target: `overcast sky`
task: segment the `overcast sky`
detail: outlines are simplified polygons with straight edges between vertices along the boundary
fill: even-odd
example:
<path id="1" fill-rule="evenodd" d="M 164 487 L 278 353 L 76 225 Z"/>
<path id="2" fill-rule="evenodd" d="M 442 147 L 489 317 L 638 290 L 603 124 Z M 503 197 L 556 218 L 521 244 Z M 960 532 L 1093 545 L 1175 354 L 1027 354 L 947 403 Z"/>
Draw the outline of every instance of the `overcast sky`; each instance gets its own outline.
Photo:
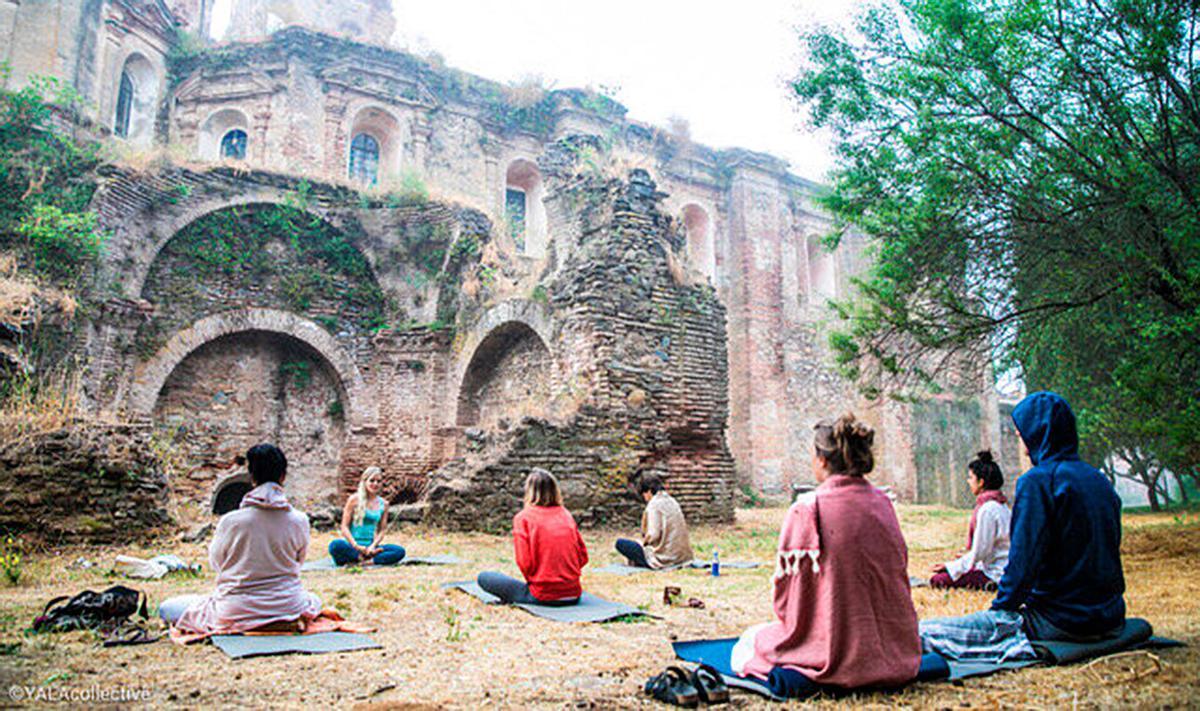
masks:
<path id="1" fill-rule="evenodd" d="M 798 30 L 819 23 L 846 23 L 857 0 L 742 0 L 738 2 L 711 0 L 605 0 L 594 2 L 563 0 L 392 0 L 397 22 L 396 45 L 418 52 L 437 51 L 449 65 L 498 81 L 511 82 L 536 74 L 555 88 L 587 86 L 611 88 L 633 118 L 663 125 L 673 114 L 688 120 L 693 139 L 717 148 L 738 146 L 772 153 L 789 161 L 794 173 L 819 181 L 831 164 L 827 136 L 808 130 L 785 84 L 800 64 Z M 231 0 L 216 0 L 213 31 L 219 38 L 227 22 Z"/>

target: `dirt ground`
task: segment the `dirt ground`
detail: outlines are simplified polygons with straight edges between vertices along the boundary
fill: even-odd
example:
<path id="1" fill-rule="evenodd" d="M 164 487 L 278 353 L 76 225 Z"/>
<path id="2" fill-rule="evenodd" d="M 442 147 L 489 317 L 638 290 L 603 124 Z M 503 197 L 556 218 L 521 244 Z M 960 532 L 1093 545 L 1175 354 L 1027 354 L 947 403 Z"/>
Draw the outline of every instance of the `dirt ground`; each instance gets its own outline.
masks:
<path id="1" fill-rule="evenodd" d="M 123 581 L 105 572 L 119 551 L 141 556 L 169 551 L 206 564 L 202 577 L 136 583 L 156 602 L 170 595 L 206 591 L 212 584 L 203 544 L 181 544 L 170 539 L 124 551 L 113 548 L 74 548 L 30 554 L 20 586 L 0 588 L 0 707 L 11 702 L 9 687 L 16 684 L 63 690 L 122 689 L 145 693 L 156 707 L 509 708 L 626 708 L 656 705 L 640 693 L 645 679 L 672 662 L 670 640 L 735 636 L 749 625 L 770 619 L 770 568 L 727 570 L 717 579 L 700 570 L 617 576 L 589 571 L 619 558 L 612 547 L 618 530 L 584 532 L 593 561 L 584 574 L 584 588 L 602 597 L 640 606 L 661 619 L 575 625 L 548 622 L 514 608 L 488 607 L 461 593 L 441 590 L 439 583 L 470 578 L 482 568 L 516 573 L 509 538 L 480 534 L 451 534 L 418 526 L 402 526 L 388 539 L 405 545 L 412 555 L 451 553 L 466 561 L 462 565 L 305 573 L 306 586 L 349 618 L 376 625 L 383 649 L 351 653 L 230 660 L 209 644 L 182 648 L 164 640 L 149 646 L 103 649 L 89 632 L 31 635 L 23 633 L 48 598 Z M 1124 560 L 1129 614 L 1149 618 L 1157 633 L 1187 641 L 1189 648 L 1136 654 L 1087 665 L 1033 669 L 959 682 L 916 684 L 899 693 L 816 699 L 822 707 L 895 706 L 929 708 L 1027 708 L 1200 707 L 1200 515 L 1140 514 L 1125 516 Z M 910 573 L 922 575 L 962 545 L 968 513 L 931 507 L 899 506 L 902 526 L 910 548 Z M 770 561 L 783 508 L 739 510 L 736 525 L 693 530 L 697 555 L 707 558 L 716 545 L 723 560 Z M 915 589 L 912 595 L 920 618 L 969 612 L 987 607 L 989 594 Z M 662 587 L 671 584 L 708 604 L 704 610 L 664 607 Z M 759 698 L 735 691 L 732 708 L 773 706 Z M 332 533 L 315 535 L 309 558 L 323 557 Z M 67 567 L 81 556 L 97 562 L 98 568 L 79 570 Z"/>

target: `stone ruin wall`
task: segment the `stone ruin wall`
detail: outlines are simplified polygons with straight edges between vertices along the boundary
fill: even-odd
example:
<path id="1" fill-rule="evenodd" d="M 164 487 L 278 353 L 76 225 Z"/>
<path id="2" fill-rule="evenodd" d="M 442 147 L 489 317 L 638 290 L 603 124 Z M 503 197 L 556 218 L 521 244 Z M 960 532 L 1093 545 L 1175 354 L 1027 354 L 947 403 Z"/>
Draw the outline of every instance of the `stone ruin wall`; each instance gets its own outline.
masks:
<path id="1" fill-rule="evenodd" d="M 85 349 L 93 364 L 86 394 L 98 409 L 145 418 L 190 455 L 192 469 L 174 485 L 182 497 L 201 500 L 233 455 L 264 437 L 281 443 L 293 464 L 288 490 L 307 507 L 335 504 L 356 485 L 360 470 L 376 464 L 388 473 L 393 501 L 422 496 L 430 473 L 446 464 L 433 481 L 460 485 L 431 487 L 431 519 L 453 526 L 503 526 L 511 516 L 524 474 L 535 464 L 557 472 L 582 523 L 636 520 L 628 479 L 641 466 L 661 471 L 696 520 L 730 520 L 733 501 L 733 462 L 723 440 L 727 414 L 723 312 L 710 287 L 677 285 L 668 266 L 685 245 L 677 226 L 656 208 L 662 197 L 642 172 L 626 187 L 619 180 L 562 190 L 549 210 L 559 235 L 546 263 L 547 276 L 527 298 L 496 298 L 491 286 L 463 288 L 481 272 L 479 262 L 496 233 L 480 213 L 435 202 L 396 207 L 351 200 L 343 189 L 263 173 L 243 175 L 220 169 L 203 173 L 175 169 L 153 177 L 114 174 L 98 195 L 96 208 L 115 232 L 105 278 L 130 289 L 141 284 L 137 297 L 110 298 Z M 375 304 L 342 299 L 355 286 L 312 253 L 301 255 L 288 241 L 296 225 L 318 225 L 323 239 L 351 246 L 370 265 L 365 278 L 387 295 L 383 328 L 367 328 Z M 314 266 L 329 269 L 324 286 L 299 305 L 292 297 L 290 277 Z M 270 258 L 206 263 L 232 245 Z M 304 207 L 295 207 L 299 190 L 307 190 Z M 444 319 L 445 329 L 417 323 Z M 280 210 L 298 222 L 278 223 Z"/>
<path id="2" fill-rule="evenodd" d="M 166 69 L 165 53 L 154 55 L 151 39 L 163 33 L 127 12 L 106 26 L 126 28 L 114 51 L 73 59 L 93 77 L 98 131 L 111 122 L 110 79 L 132 51 L 148 55 L 161 70 L 161 107 L 151 140 L 172 145 L 198 167 L 134 175 L 110 174 L 95 207 L 114 236 L 101 288 L 124 295 L 105 301 L 84 347 L 93 364 L 89 395 L 100 410 L 120 410 L 162 422 L 198 419 L 192 452 L 200 464 L 181 488 L 199 495 L 239 439 L 277 431 L 297 441 L 315 499 L 337 499 L 330 482 L 348 492 L 364 465 L 381 464 L 393 478 L 393 496 L 404 501 L 424 491 L 428 473 L 452 460 L 491 453 L 488 466 L 518 470 L 526 464 L 502 464 L 496 439 L 516 440 L 522 418 L 498 414 L 522 398 L 565 422 L 552 394 L 531 391 L 519 382 L 547 360 L 525 333 L 524 353 L 502 354 L 498 379 L 484 380 L 478 394 L 482 423 L 463 411 L 464 381 L 473 355 L 490 333 L 477 328 L 513 302 L 555 362 L 555 387 L 575 387 L 582 376 L 599 400 L 608 387 L 655 392 L 657 375 L 574 362 L 564 353 L 591 352 L 597 364 L 615 362 L 594 343 L 625 340 L 627 322 L 592 306 L 594 323 L 547 297 L 571 258 L 587 250 L 577 209 L 562 202 L 570 183 L 547 148 L 560 144 L 577 163 L 618 175 L 642 168 L 664 194 L 652 212 L 672 216 L 673 251 L 670 258 L 691 282 L 712 284 L 723 322 L 725 392 L 711 406 L 728 408 L 723 445 L 700 434 L 718 455 L 711 467 L 719 481 L 732 454 L 736 485 L 774 492 L 808 480 L 812 422 L 851 408 L 879 430 L 876 479 L 911 499 L 934 499 L 917 470 L 936 460 L 939 477 L 957 476 L 952 461 L 922 455 L 912 439 L 930 413 L 893 401 L 865 402 L 830 368 L 825 298 L 846 296 L 869 258 L 866 243 L 851 234 L 833 254 L 819 246 L 830 224 L 815 203 L 820 187 L 789 174 L 784 162 L 738 149 L 715 151 L 627 119 L 620 104 L 578 90 L 553 91 L 531 107 L 507 104 L 504 86 L 398 52 L 291 27 L 264 41 L 206 51 Z M 271 289 L 256 292 L 231 282 L 199 299 L 168 277 L 169 241 L 205 215 L 239 205 L 284 205 L 307 185 L 315 192 L 305 209 L 345 236 L 366 259 L 390 309 L 387 329 L 328 327 L 337 309 L 318 303 L 298 312 Z M 519 164 L 540 171 L 537 198 L 545 210 L 542 242 L 518 246 L 503 226 L 505 181 Z M 441 285 L 423 259 L 466 232 L 478 236 L 493 284 L 481 285 L 476 263 Z M 362 193 L 344 184 L 349 137 L 361 129 L 381 136 L 380 188 Z M 312 414 L 289 422 L 278 405 L 248 411 L 249 390 L 235 403 L 242 433 L 220 431 L 223 400 L 250 380 Z M 657 435 L 634 457 L 683 472 L 693 422 Z M 979 386 L 979 417 L 959 425 L 965 448 L 998 444 L 1001 434 L 990 389 Z M 214 168 L 218 132 L 235 124 L 249 134 L 246 160 Z M 412 181 L 427 186 L 432 198 L 417 205 L 382 204 L 382 196 Z M 278 365 L 307 361 L 312 387 L 290 393 Z M 228 388 L 200 394 L 184 381 L 184 373 L 231 381 Z M 240 351 L 257 342 L 240 375 L 226 367 Z M 596 511 L 595 521 L 627 515 L 622 506 Z M 581 405 L 570 427 L 584 427 L 591 410 Z M 508 447 L 511 462 L 538 448 Z M 101 31 L 83 18 L 79 36 Z M 586 427 L 614 427 L 608 414 Z M 689 392 L 683 375 L 670 392 Z M 579 471 L 604 457 L 580 458 Z M 502 433 L 480 441 L 477 429 Z M 724 517 L 723 498 L 712 510 Z"/>
<path id="3" fill-rule="evenodd" d="M 433 475 L 429 494 L 431 519 L 458 528 L 501 528 L 520 507 L 521 483 L 532 466 L 548 467 L 559 476 L 567 503 L 583 525 L 636 522 L 642 507 L 628 488 L 636 471 L 645 469 L 661 473 L 691 521 L 732 521 L 735 478 L 733 462 L 724 438 L 727 420 L 727 365 L 724 340 L 724 310 L 710 287 L 679 283 L 680 266 L 672 263 L 685 246 L 681 233 L 657 207 L 663 196 L 644 171 L 634 171 L 628 183 L 592 179 L 561 186 L 552 200 L 556 226 L 575 243 L 546 289 L 552 310 L 561 316 L 559 347 L 570 353 L 575 374 L 560 374 L 560 397 L 578 400 L 572 413 L 556 422 L 530 418 L 498 436 L 481 433 L 472 439 L 465 455 Z"/>

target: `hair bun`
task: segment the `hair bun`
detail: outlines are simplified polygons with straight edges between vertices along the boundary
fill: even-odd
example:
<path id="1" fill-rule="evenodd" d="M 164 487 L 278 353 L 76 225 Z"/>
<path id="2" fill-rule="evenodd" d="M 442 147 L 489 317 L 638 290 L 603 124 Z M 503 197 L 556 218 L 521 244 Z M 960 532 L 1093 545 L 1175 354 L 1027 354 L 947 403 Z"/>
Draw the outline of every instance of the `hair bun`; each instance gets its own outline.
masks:
<path id="1" fill-rule="evenodd" d="M 994 457 L 990 449 L 986 449 L 978 452 L 976 457 L 980 462 L 990 463 L 994 461 Z"/>

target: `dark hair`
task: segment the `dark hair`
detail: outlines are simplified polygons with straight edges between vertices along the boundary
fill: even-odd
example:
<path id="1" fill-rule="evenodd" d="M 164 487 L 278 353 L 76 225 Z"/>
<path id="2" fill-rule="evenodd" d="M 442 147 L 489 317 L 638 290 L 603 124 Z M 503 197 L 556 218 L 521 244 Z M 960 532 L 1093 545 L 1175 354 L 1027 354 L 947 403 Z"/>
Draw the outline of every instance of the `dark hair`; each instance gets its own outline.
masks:
<path id="1" fill-rule="evenodd" d="M 985 489 L 992 490 L 998 490 L 1002 488 L 1004 481 L 1000 467 L 994 460 L 992 452 L 988 450 L 977 452 L 976 459 L 969 463 L 969 470 L 982 482 Z"/>
<path id="2" fill-rule="evenodd" d="M 246 458 L 248 468 L 252 481 L 257 485 L 270 482 L 280 483 L 287 471 L 287 461 L 285 456 L 279 448 L 272 444 L 263 443 L 254 446 L 247 451 Z"/>
<path id="3" fill-rule="evenodd" d="M 658 475 L 651 473 L 644 473 L 639 476 L 638 480 L 637 489 L 639 494 L 643 494 L 649 492 L 656 494 L 664 490 L 664 485 L 662 480 Z"/>
<path id="4" fill-rule="evenodd" d="M 852 413 L 845 413 L 835 421 L 822 420 L 815 425 L 814 446 L 817 452 L 828 463 L 830 474 L 842 474 L 854 476 L 862 476 L 872 471 L 874 463 L 872 450 L 874 434 L 874 430 L 867 424 L 857 420 Z"/>
<path id="5" fill-rule="evenodd" d="M 557 481 L 551 472 L 540 468 L 533 468 L 525 481 L 525 493 L 524 500 L 527 505 L 551 507 L 552 506 L 561 506 L 563 502 L 560 490 Z"/>

